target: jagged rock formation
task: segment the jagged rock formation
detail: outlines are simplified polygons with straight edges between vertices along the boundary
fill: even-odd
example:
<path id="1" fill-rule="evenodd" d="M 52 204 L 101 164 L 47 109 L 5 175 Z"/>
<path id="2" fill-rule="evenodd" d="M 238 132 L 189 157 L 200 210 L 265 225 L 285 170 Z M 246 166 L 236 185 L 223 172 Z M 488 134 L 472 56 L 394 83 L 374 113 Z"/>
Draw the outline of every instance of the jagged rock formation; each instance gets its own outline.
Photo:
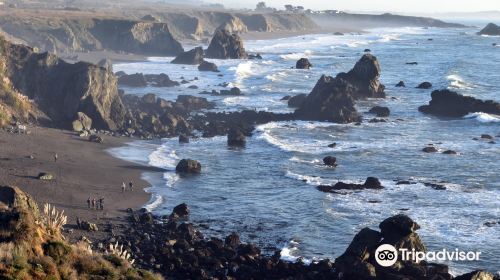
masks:
<path id="1" fill-rule="evenodd" d="M 431 93 L 431 100 L 428 105 L 419 106 L 419 111 L 424 113 L 431 114 L 438 116 L 449 117 L 462 117 L 470 113 L 479 112 L 484 112 L 484 113 L 500 115 L 500 104 L 492 100 L 483 101 L 469 96 L 464 96 L 452 91 L 446 90 L 436 90 Z"/>
<path id="2" fill-rule="evenodd" d="M 209 46 L 205 52 L 206 58 L 227 59 L 240 59 L 247 58 L 248 56 L 243 46 L 243 42 L 241 38 L 236 34 L 232 34 L 228 31 L 223 29 L 218 29 L 215 33 L 211 41 Z"/>
<path id="3" fill-rule="evenodd" d="M 55 125 L 69 127 L 72 121 L 77 117 L 77 113 L 81 112 L 90 117 L 95 128 L 115 130 L 121 127 L 125 120 L 125 110 L 118 94 L 116 77 L 109 70 L 92 64 L 81 62 L 74 64 L 67 63 L 50 53 L 36 54 L 32 48 L 21 45 L 12 44 L 2 40 L 2 55 L 5 60 L 5 75 L 14 89 L 35 102 L 37 107 L 47 115 Z"/>
<path id="4" fill-rule="evenodd" d="M 480 35 L 498 36 L 500 36 L 500 26 L 497 25 L 493 23 L 490 23 L 479 32 L 477 33 Z"/>
<path id="5" fill-rule="evenodd" d="M 219 26 L 218 29 L 223 29 L 228 31 L 228 32 L 236 34 L 248 32 L 248 28 L 247 27 L 239 17 L 231 16 L 228 20 Z"/>
<path id="6" fill-rule="evenodd" d="M 296 63 L 296 69 L 308 69 L 312 67 L 312 65 L 308 59 L 306 58 L 300 58 Z"/>
<path id="7" fill-rule="evenodd" d="M 313 90 L 306 98 L 300 107 L 295 113 L 298 119 L 328 121 L 340 123 L 355 122 L 359 121 L 360 117 L 354 106 L 355 99 L 373 97 L 385 97 L 384 86 L 380 83 L 378 79 L 380 75 L 380 67 L 376 58 L 370 54 L 365 54 L 356 64 L 352 70 L 347 73 L 339 73 L 335 78 L 323 75 L 319 80 Z"/>
<path id="8" fill-rule="evenodd" d="M 186 52 L 184 52 L 178 55 L 171 63 L 178 64 L 200 65 L 204 60 L 204 52 L 202 47 L 197 47 L 193 49 Z"/>
<path id="9" fill-rule="evenodd" d="M 34 13 L 26 15 L 5 14 L 0 17 L 0 27 L 6 32 L 34 47 L 54 53 L 63 53 L 108 50 L 146 55 L 157 55 L 161 56 L 176 55 L 183 51 L 181 44 L 171 35 L 167 24 L 147 21 L 120 19 L 90 18 L 86 16 L 70 16 L 59 14 L 52 16 L 46 16 Z"/>

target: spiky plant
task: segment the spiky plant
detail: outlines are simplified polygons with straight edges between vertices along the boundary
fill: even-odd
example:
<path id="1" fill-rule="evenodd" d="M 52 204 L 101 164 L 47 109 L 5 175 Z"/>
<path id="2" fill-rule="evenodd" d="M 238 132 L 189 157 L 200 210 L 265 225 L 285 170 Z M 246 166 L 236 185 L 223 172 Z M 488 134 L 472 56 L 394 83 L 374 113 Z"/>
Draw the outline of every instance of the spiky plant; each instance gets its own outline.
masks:
<path id="1" fill-rule="evenodd" d="M 119 245 L 118 241 L 114 244 L 109 244 L 109 252 L 107 249 L 106 253 L 109 254 L 114 255 L 128 262 L 132 265 L 135 261 L 135 260 L 131 258 L 131 254 L 127 252 L 128 251 L 123 249 L 123 245 Z"/>
<path id="2" fill-rule="evenodd" d="M 66 223 L 67 221 L 67 217 L 68 216 L 64 215 L 64 209 L 63 211 L 59 211 L 54 207 L 50 204 L 46 203 L 45 205 L 44 203 L 44 212 L 43 210 L 44 215 L 42 220 L 44 225 L 47 230 L 53 234 L 59 234 L 62 228 Z"/>

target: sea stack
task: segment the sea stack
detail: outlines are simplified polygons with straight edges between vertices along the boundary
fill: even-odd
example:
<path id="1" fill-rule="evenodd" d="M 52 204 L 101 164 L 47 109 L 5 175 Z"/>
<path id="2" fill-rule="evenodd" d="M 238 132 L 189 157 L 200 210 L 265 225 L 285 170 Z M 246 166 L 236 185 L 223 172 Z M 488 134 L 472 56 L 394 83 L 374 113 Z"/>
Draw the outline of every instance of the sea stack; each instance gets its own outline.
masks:
<path id="1" fill-rule="evenodd" d="M 208 58 L 223 59 L 244 59 L 249 58 L 244 48 L 242 39 L 236 34 L 232 34 L 228 31 L 224 29 L 217 29 L 211 41 L 209 46 L 205 52 L 205 56 Z"/>

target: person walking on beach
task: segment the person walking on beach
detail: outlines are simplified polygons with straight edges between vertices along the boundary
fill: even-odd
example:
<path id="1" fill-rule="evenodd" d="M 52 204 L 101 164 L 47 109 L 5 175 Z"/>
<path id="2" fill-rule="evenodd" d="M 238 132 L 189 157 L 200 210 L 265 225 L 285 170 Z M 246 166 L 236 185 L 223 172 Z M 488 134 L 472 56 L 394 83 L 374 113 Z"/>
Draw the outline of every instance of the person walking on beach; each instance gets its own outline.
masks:
<path id="1" fill-rule="evenodd" d="M 122 183 L 122 193 L 124 193 L 126 189 L 126 185 L 123 181 Z"/>
<path id="2" fill-rule="evenodd" d="M 99 201 L 100 210 L 103 210 L 104 209 L 103 202 L 104 198 L 100 198 Z"/>
<path id="3" fill-rule="evenodd" d="M 58 159 L 58 155 L 56 152 L 54 155 L 54 160 L 56 163 Z"/>
<path id="4" fill-rule="evenodd" d="M 94 197 L 92 200 L 92 209 L 95 209 L 96 207 L 96 200 Z"/>
<path id="5" fill-rule="evenodd" d="M 130 191 L 133 191 L 133 186 L 134 188 L 133 183 L 131 180 L 129 183 L 129 187 Z"/>
<path id="6" fill-rule="evenodd" d="M 88 207 L 90 210 L 91 206 L 91 200 L 90 195 L 87 200 Z"/>

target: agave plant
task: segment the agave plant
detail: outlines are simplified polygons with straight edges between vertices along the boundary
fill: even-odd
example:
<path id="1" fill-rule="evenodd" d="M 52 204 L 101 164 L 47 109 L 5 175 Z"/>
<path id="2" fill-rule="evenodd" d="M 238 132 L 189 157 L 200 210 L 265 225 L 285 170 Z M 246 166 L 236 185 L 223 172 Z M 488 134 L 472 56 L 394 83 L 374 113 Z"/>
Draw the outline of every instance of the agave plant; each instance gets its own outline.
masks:
<path id="1" fill-rule="evenodd" d="M 44 215 L 42 220 L 47 230 L 53 233 L 59 233 L 64 225 L 65 225 L 67 221 L 67 217 L 68 216 L 64 215 L 64 209 L 63 211 L 59 211 L 54 207 L 50 204 L 46 203 L 45 205 L 44 203 L 44 212 L 43 210 Z"/>
<path id="2" fill-rule="evenodd" d="M 131 258 L 131 254 L 127 252 L 128 251 L 123 249 L 123 245 L 119 245 L 119 243 L 117 242 L 114 244 L 111 243 L 109 246 L 109 252 L 108 249 L 105 253 L 114 255 L 128 262 L 132 265 L 135 261 L 135 260 Z"/>

